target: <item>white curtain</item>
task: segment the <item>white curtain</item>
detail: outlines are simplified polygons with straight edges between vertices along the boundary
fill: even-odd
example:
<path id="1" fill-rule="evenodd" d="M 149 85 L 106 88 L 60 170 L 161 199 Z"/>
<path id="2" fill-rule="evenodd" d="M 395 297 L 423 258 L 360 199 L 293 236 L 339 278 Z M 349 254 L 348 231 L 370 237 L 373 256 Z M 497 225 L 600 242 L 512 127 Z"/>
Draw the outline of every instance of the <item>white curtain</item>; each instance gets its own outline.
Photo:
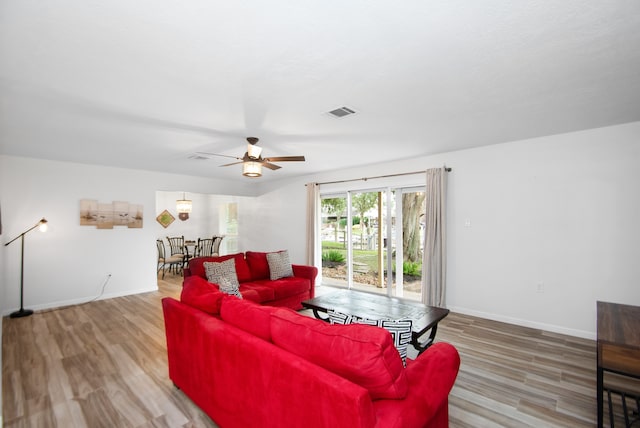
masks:
<path id="1" fill-rule="evenodd" d="M 446 303 L 446 204 L 447 174 L 446 167 L 426 170 L 426 211 L 422 276 L 422 302 L 430 306 L 445 307 Z"/>
<path id="2" fill-rule="evenodd" d="M 319 187 L 317 183 L 307 183 L 307 213 L 306 236 L 307 249 L 306 250 L 307 264 L 313 266 L 319 266 L 319 256 L 316 250 L 316 241 L 318 234 L 318 218 L 319 212 L 318 208 L 319 204 Z"/>

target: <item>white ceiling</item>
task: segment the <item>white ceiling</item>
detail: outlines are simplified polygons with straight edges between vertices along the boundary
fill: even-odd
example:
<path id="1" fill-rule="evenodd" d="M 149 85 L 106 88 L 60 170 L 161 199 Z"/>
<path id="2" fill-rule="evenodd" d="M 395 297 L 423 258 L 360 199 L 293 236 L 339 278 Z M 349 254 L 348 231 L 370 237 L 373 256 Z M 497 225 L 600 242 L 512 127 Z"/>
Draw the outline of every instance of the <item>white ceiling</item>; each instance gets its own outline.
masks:
<path id="1" fill-rule="evenodd" d="M 243 180 L 240 166 L 218 167 L 231 159 L 188 160 L 197 151 L 243 156 L 246 136 L 259 136 L 264 156 L 306 155 L 306 163 L 282 163 L 279 171 L 265 171 L 261 180 L 271 180 L 323 171 L 640 120 L 640 2 L 636 0 L 533 0 L 522 2 L 503 0 L 407 0 L 400 2 L 369 0 L 334 1 L 98 0 L 3 0 L 0 4 L 0 153 L 4 154 Z M 327 112 L 345 105 L 358 113 L 341 119 L 332 118 Z"/>

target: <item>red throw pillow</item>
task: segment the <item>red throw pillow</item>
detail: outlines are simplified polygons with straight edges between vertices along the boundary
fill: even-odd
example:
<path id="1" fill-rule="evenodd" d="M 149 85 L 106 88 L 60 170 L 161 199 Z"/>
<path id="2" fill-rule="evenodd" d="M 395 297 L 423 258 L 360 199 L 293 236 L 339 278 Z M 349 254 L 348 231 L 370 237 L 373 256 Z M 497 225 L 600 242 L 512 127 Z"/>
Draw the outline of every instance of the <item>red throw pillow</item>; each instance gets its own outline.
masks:
<path id="1" fill-rule="evenodd" d="M 201 257 L 195 258 L 189 261 L 189 268 L 192 274 L 206 279 L 206 273 L 203 264 L 206 262 L 221 262 L 233 258 L 235 259 L 235 268 L 239 283 L 250 281 L 252 275 L 243 253 L 233 254 L 215 257 Z"/>
<path id="2" fill-rule="evenodd" d="M 279 311 L 271 314 L 271 335 L 273 343 L 280 347 L 341 376 L 367 389 L 373 399 L 401 399 L 405 397 L 408 389 L 408 382 L 402 361 L 388 332 L 377 327 L 357 324 L 345 325 L 332 325 L 325 322 L 298 314 L 292 311 Z"/>
<path id="3" fill-rule="evenodd" d="M 251 274 L 252 280 L 269 279 L 269 268 L 266 255 L 266 252 L 260 252 L 246 251 L 246 261 L 249 266 Z"/>
<path id="4" fill-rule="evenodd" d="M 220 311 L 221 319 L 230 324 L 267 341 L 271 341 L 270 318 L 271 313 L 282 309 L 270 306 L 263 306 L 247 300 L 239 299 L 233 296 L 225 296 L 222 300 L 221 310 Z"/>

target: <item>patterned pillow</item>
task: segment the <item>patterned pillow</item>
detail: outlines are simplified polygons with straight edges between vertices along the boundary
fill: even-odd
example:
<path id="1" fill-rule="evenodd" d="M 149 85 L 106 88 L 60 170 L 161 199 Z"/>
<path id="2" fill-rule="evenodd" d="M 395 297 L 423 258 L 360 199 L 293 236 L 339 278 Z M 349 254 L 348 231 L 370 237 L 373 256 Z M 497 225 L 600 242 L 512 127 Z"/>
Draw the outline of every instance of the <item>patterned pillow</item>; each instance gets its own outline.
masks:
<path id="1" fill-rule="evenodd" d="M 293 272 L 287 249 L 283 251 L 270 253 L 266 255 L 270 273 L 270 280 L 275 280 L 286 277 L 293 277 Z"/>
<path id="2" fill-rule="evenodd" d="M 411 342 L 412 336 L 412 320 L 408 319 L 397 320 L 387 319 L 373 320 L 342 313 L 332 310 L 328 310 L 329 319 L 331 324 L 340 324 L 345 325 L 354 323 L 371 325 L 383 328 L 391 334 L 394 344 L 400 355 L 404 366 L 406 367 L 407 350 L 408 346 Z"/>
<path id="3" fill-rule="evenodd" d="M 218 285 L 221 292 L 242 298 L 242 297 L 239 291 L 239 284 L 235 268 L 235 259 L 231 258 L 222 262 L 207 262 L 203 263 L 208 282 L 214 283 Z"/>

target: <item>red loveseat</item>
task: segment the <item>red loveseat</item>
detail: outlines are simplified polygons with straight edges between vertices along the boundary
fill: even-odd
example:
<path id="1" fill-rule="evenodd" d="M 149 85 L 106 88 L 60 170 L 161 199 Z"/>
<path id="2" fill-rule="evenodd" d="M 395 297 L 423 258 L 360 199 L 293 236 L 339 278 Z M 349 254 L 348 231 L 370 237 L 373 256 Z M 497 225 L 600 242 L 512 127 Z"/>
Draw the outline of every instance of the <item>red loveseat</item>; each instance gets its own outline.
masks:
<path id="1" fill-rule="evenodd" d="M 446 343 L 436 343 L 404 367 L 389 333 L 381 328 L 361 324 L 334 325 L 299 314 L 287 308 L 264 306 L 228 295 L 216 306 L 220 310 L 211 314 L 169 297 L 163 299 L 170 379 L 221 428 L 329 428 L 342 427 L 407 428 L 448 427 L 448 395 L 456 378 L 460 362 L 456 348 Z"/>
<path id="2" fill-rule="evenodd" d="M 270 271 L 266 252 L 259 252 L 247 251 L 246 254 L 240 253 L 216 257 L 198 257 L 190 260 L 188 266 L 184 271 L 183 290 L 183 299 L 192 297 L 197 298 L 203 293 L 207 293 L 218 290 L 218 286 L 208 282 L 203 262 L 222 262 L 234 258 L 236 273 L 240 286 L 239 290 L 244 299 L 271 306 L 282 306 L 297 310 L 302 308 L 301 302 L 314 297 L 315 293 L 315 279 L 318 272 L 317 267 L 292 264 L 293 276 L 274 280 L 270 280 Z M 210 295 L 203 298 L 210 299 Z"/>

